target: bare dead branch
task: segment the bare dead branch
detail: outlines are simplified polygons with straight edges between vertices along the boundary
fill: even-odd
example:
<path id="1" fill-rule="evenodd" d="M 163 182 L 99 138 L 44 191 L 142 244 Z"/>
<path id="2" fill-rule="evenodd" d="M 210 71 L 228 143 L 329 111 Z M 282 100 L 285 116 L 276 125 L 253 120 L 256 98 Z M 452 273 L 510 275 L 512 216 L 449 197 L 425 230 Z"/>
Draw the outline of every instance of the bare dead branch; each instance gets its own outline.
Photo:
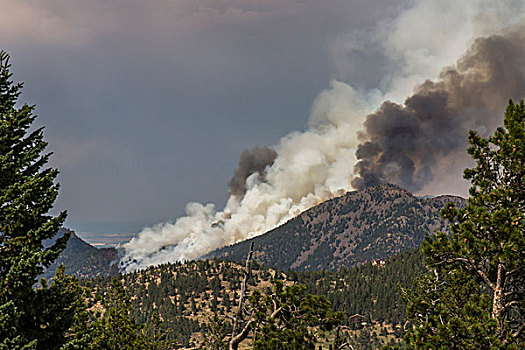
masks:
<path id="1" fill-rule="evenodd" d="M 250 269 L 253 252 L 253 248 L 254 242 L 252 241 L 250 245 L 250 249 L 247 257 L 244 272 L 244 277 L 243 281 L 241 285 L 241 290 L 240 294 L 239 299 L 238 309 L 235 316 L 232 330 L 232 334 L 230 342 L 230 349 L 237 349 L 240 342 L 246 338 L 250 329 L 249 327 L 253 321 L 253 320 L 248 321 L 248 322 L 240 333 L 238 333 L 241 322 L 242 322 L 245 302 L 246 300 L 246 285 L 251 273 Z"/>
<path id="2" fill-rule="evenodd" d="M 254 319 L 250 319 L 245 325 L 240 333 L 235 336 L 230 340 L 229 347 L 230 350 L 234 350 L 238 349 L 239 344 L 245 339 L 246 339 L 248 335 L 251 328 L 252 323 L 254 323 Z"/>
<path id="3" fill-rule="evenodd" d="M 278 317 L 276 316 L 282 311 L 282 307 L 280 307 L 275 310 L 274 311 L 270 316 L 272 318 Z"/>
<path id="4" fill-rule="evenodd" d="M 513 337 L 516 338 L 518 337 L 525 328 L 525 322 L 523 322 L 517 330 L 513 333 Z"/>
<path id="5" fill-rule="evenodd" d="M 470 259 L 458 257 L 453 257 L 455 258 L 449 258 L 445 260 L 444 260 L 434 264 L 437 265 L 441 265 L 447 263 L 456 262 L 460 262 L 466 265 L 469 267 L 480 276 L 483 280 L 492 290 L 496 290 L 496 287 L 492 281 L 488 278 L 487 274 L 476 266 L 475 262 Z"/>

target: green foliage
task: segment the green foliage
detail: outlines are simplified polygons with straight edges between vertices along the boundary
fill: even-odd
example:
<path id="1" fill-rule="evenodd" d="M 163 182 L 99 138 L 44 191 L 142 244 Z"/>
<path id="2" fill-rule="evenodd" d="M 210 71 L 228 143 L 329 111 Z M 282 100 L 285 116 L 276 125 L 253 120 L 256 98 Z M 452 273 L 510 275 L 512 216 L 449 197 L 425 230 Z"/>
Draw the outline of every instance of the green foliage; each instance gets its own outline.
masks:
<path id="1" fill-rule="evenodd" d="M 159 313 L 154 311 L 150 321 L 145 328 L 146 336 L 148 340 L 149 345 L 149 349 L 154 350 L 169 350 L 173 349 L 173 341 L 170 340 L 169 335 L 171 329 L 165 327 L 162 319 L 160 318 Z"/>
<path id="2" fill-rule="evenodd" d="M 204 349 L 215 350 L 227 349 L 228 345 L 225 339 L 231 329 L 231 325 L 224 320 L 219 318 L 217 314 L 214 314 L 213 318 L 209 319 L 206 325 L 206 329 L 204 337 Z"/>
<path id="3" fill-rule="evenodd" d="M 399 323 L 405 323 L 405 311 L 402 306 L 402 301 L 398 293 L 397 286 L 407 287 L 411 286 L 415 276 L 424 271 L 421 253 L 416 249 L 411 249 L 401 253 L 397 254 L 386 260 L 384 265 L 374 266 L 371 262 L 357 266 L 341 268 L 337 271 L 315 271 L 301 272 L 289 271 L 288 275 L 290 279 L 306 285 L 308 293 L 326 295 L 334 310 L 345 312 L 345 321 L 350 322 L 347 317 L 357 314 L 365 315 L 376 322 Z"/>
<path id="4" fill-rule="evenodd" d="M 177 344 L 189 347 L 192 335 L 203 330 L 200 322 L 206 319 L 214 303 L 214 295 L 222 283 L 233 283 L 238 280 L 240 274 L 234 269 L 224 267 L 233 265 L 232 263 L 215 261 L 195 261 L 184 264 L 180 263 L 161 265 L 121 276 L 124 285 L 128 293 L 133 296 L 131 316 L 135 322 L 142 324 L 147 328 L 153 327 L 152 321 L 157 313 L 163 321 L 157 328 L 159 332 L 164 332 L 167 340 Z M 93 291 L 101 298 L 108 293 L 112 280 L 108 278 L 99 278 L 93 281 Z M 223 309 L 226 302 L 224 300 L 225 293 L 221 290 L 221 299 L 217 299 L 217 309 Z M 228 289 L 228 298 L 233 300 L 233 293 Z"/>
<path id="5" fill-rule="evenodd" d="M 88 282 L 88 286 L 84 286 L 80 287 L 79 297 L 81 305 L 77 308 L 77 312 L 75 313 L 73 326 L 70 328 L 69 333 L 68 342 L 60 349 L 65 350 L 84 350 L 89 348 L 93 338 L 94 324 L 95 316 L 90 308 L 93 306 L 91 295 L 90 285 Z"/>
<path id="6" fill-rule="evenodd" d="M 249 298 L 249 312 L 253 313 L 254 348 L 259 349 L 314 349 L 320 332 L 329 331 L 342 322 L 342 313 L 334 313 L 331 309 L 330 304 L 325 296 L 307 294 L 305 285 L 293 285 L 284 287 L 283 281 L 275 280 L 274 285 L 274 292 L 270 295 L 264 295 L 258 290 L 254 291 Z"/>
<path id="7" fill-rule="evenodd" d="M 157 312 L 161 317 L 163 322 L 157 329 L 166 333 L 166 338 L 178 344 L 189 347 L 191 342 L 200 343 L 206 337 L 219 333 L 210 328 L 213 323 L 210 317 L 217 295 L 217 316 L 224 322 L 225 332 L 231 334 L 231 324 L 221 315 L 234 314 L 238 300 L 242 267 L 234 262 L 215 260 L 204 260 L 160 265 L 149 269 L 124 275 L 121 278 L 128 293 L 134 296 L 131 316 L 138 323 L 144 324 L 149 329 L 153 318 Z M 396 286 L 408 287 L 412 285 L 413 277 L 424 270 L 421 253 L 418 249 L 412 249 L 385 260 L 385 264 L 374 266 L 370 262 L 352 267 L 345 267 L 335 271 L 293 271 L 281 272 L 266 268 L 252 261 L 251 277 L 248 281 L 248 291 L 259 289 L 262 295 L 272 295 L 274 278 L 284 279 L 285 284 L 304 284 L 307 294 L 324 295 L 331 305 L 332 310 L 344 312 L 344 324 L 352 327 L 352 333 L 361 333 L 365 327 L 376 327 L 378 323 L 397 324 L 394 334 L 391 327 L 388 333 L 389 340 L 394 336 L 398 342 L 404 333 L 401 327 L 405 321 L 405 312 Z M 108 293 L 112 278 L 99 278 L 93 281 L 92 291 L 100 298 Z M 369 326 L 364 327 L 349 317 L 355 314 L 365 315 Z M 224 336 L 214 335 L 212 339 L 224 339 Z M 206 320 L 207 328 L 203 329 L 202 325 Z M 209 340 L 208 343 L 219 344 L 214 340 Z"/>
<path id="8" fill-rule="evenodd" d="M 0 276 L 0 349 L 57 349 L 67 341 L 67 331 L 72 325 L 78 302 L 79 289 L 76 281 L 63 273 L 63 268 L 58 269 L 54 282 L 48 287 L 46 282 L 42 280 L 41 287 L 35 288 L 37 278 L 57 257 L 64 248 L 69 237 L 67 233 L 55 240 L 55 236 L 66 217 L 66 211 L 55 217 L 48 214 L 58 194 L 59 185 L 54 183 L 59 170 L 45 167 L 51 154 L 44 154 L 47 144 L 43 139 L 43 127 L 30 131 L 31 127 L 36 118 L 33 114 L 34 107 L 25 104 L 17 108 L 17 102 L 23 84 L 13 84 L 8 55 L 1 50 L 0 55 Z"/>
<path id="9" fill-rule="evenodd" d="M 405 339 L 411 349 L 441 348 L 446 349 L 469 349 L 490 348 L 499 344 L 495 333 L 496 323 L 490 316 L 490 298 L 482 292 L 480 286 L 465 272 L 459 268 L 448 272 L 436 270 L 436 275 L 429 273 L 421 275 L 415 283 L 416 288 L 412 291 L 406 291 L 404 296 L 407 301 L 407 314 L 416 327 L 408 332 Z M 443 273 L 442 277 L 438 273 Z"/>
<path id="10" fill-rule="evenodd" d="M 307 294 L 305 285 L 294 285 L 284 286 L 283 281 L 275 280 L 273 284 L 273 293 L 265 294 L 258 289 L 252 291 L 245 306 L 244 311 L 238 315 L 241 331 L 237 334 L 232 334 L 230 324 L 216 315 L 208 321 L 204 345 L 205 349 L 223 349 L 232 348 L 237 349 L 239 344 L 251 335 L 253 349 L 315 349 L 320 333 L 330 331 L 342 322 L 342 312 L 333 312 L 328 301 L 325 296 Z M 231 345 L 234 338 L 238 338 L 235 345 Z"/>
<path id="11" fill-rule="evenodd" d="M 522 100 L 518 106 L 510 102 L 505 114 L 504 126 L 497 129 L 493 136 L 485 139 L 471 130 L 468 139 L 471 145 L 468 151 L 477 163 L 475 168 L 465 170 L 465 178 L 471 180 L 470 196 L 466 208 L 458 209 L 450 202 L 442 211 L 442 216 L 450 222 L 450 234 L 439 233 L 434 236 L 426 236 L 422 247 L 427 266 L 432 270 L 419 278 L 414 291 L 405 291 L 408 318 L 415 324 L 415 328 L 406 335 L 411 348 L 459 348 L 464 349 L 485 348 L 522 348 L 524 344 L 524 316 L 525 259 L 524 255 L 525 203 L 525 107 Z"/>
<path id="12" fill-rule="evenodd" d="M 115 277 L 112 282 L 109 292 L 103 299 L 103 305 L 105 310 L 103 316 L 94 323 L 93 338 L 89 348 L 95 350 L 131 350 L 150 349 L 146 335 L 143 331 L 143 327 L 130 318 L 131 304 L 131 298 L 126 292 L 121 282 Z"/>

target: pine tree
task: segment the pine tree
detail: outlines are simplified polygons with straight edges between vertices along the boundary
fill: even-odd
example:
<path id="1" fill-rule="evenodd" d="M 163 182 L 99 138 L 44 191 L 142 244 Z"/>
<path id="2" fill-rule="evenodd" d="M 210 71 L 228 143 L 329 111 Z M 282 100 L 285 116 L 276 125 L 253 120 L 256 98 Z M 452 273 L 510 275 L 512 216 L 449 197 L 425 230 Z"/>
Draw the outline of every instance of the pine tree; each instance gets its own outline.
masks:
<path id="1" fill-rule="evenodd" d="M 321 333 L 333 330 L 338 325 L 342 323 L 342 313 L 332 311 L 329 301 L 322 295 L 313 295 L 306 293 L 306 285 L 293 285 L 284 287 L 283 282 L 276 280 L 274 284 L 274 291 L 272 295 L 264 296 L 259 290 L 255 290 L 249 298 L 251 311 L 253 312 L 254 327 L 256 331 L 253 345 L 254 349 L 314 349 Z"/>
<path id="2" fill-rule="evenodd" d="M 150 320 L 146 327 L 146 331 L 150 350 L 169 350 L 174 348 L 174 342 L 169 339 L 169 335 L 173 331 L 170 329 L 165 327 L 165 325 L 159 314 L 159 310 L 154 309 Z"/>
<path id="3" fill-rule="evenodd" d="M 103 300 L 104 311 L 104 315 L 94 323 L 93 339 L 89 349 L 98 350 L 147 350 L 152 348 L 148 341 L 142 325 L 138 324 L 130 317 L 131 307 L 131 297 L 125 290 L 121 282 L 115 277 L 111 284 L 111 288 Z"/>
<path id="4" fill-rule="evenodd" d="M 210 350 L 223 350 L 228 348 L 228 344 L 225 340 L 228 334 L 228 325 L 226 321 L 218 317 L 217 314 L 214 314 L 213 318 L 208 319 L 208 323 L 205 325 L 206 330 L 203 332 L 204 338 L 204 343 L 203 348 Z"/>
<path id="5" fill-rule="evenodd" d="M 525 106 L 522 100 L 517 106 L 511 101 L 506 110 L 503 127 L 498 128 L 492 137 L 486 139 L 471 130 L 468 139 L 471 145 L 468 151 L 477 163 L 475 168 L 465 170 L 465 177 L 472 182 L 467 207 L 458 210 L 451 202 L 441 211 L 442 217 L 450 222 L 451 234 L 439 233 L 425 238 L 422 249 L 430 272 L 420 277 L 414 291 L 405 291 L 404 297 L 407 303 L 407 316 L 415 325 L 406 338 L 412 348 L 456 348 L 467 349 L 488 348 L 523 348 L 525 337 L 524 293 L 525 289 L 525 217 Z"/>
<path id="6" fill-rule="evenodd" d="M 24 105 L 17 107 L 18 98 L 21 92 L 22 84 L 14 84 L 11 79 L 9 56 L 6 52 L 0 51 L 0 274 L 0 349 L 54 349 L 60 347 L 66 340 L 66 330 L 72 325 L 75 309 L 67 305 L 67 301 L 75 300 L 79 290 L 69 286 L 74 280 L 62 274 L 49 288 L 44 281 L 41 287 L 35 288 L 38 276 L 56 259 L 67 243 L 69 236 L 68 232 L 58 239 L 53 240 L 66 217 L 66 211 L 55 217 L 48 214 L 58 194 L 59 185 L 54 183 L 59 170 L 45 167 L 51 153 L 44 153 L 47 144 L 43 139 L 43 127 L 29 131 L 37 116 L 33 114 L 34 106 Z"/>

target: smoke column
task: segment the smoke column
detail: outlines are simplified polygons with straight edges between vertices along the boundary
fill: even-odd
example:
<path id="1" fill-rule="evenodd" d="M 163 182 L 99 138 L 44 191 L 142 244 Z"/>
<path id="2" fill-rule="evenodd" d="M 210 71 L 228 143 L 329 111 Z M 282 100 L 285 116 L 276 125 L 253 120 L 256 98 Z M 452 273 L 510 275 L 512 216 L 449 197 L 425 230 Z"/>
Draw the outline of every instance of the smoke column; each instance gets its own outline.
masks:
<path id="1" fill-rule="evenodd" d="M 371 37 L 396 64 L 380 89 L 361 90 L 335 80 L 314 101 L 307 131 L 290 133 L 272 148 L 257 147 L 242 153 L 237 170 L 229 184 L 230 197 L 223 211 L 216 210 L 213 204 L 188 203 L 186 210 L 188 214 L 172 223 L 162 223 L 144 230 L 124 246 L 125 252 L 121 265 L 128 271 L 170 261 L 180 261 L 198 258 L 214 249 L 262 234 L 326 199 L 341 195 L 347 191 L 383 182 L 395 183 L 415 192 L 439 182 L 432 179 L 465 167 L 465 137 L 468 129 L 475 129 L 483 133 L 489 132 L 500 123 L 504 107 L 509 98 L 523 98 L 525 91 L 525 33 L 522 15 L 525 5 L 522 1 L 497 2 L 480 0 L 469 2 L 443 1 L 418 1 L 391 23 L 383 24 Z M 434 40 L 444 29 L 442 21 L 435 18 L 444 4 L 448 4 L 447 18 L 456 24 L 452 32 L 456 35 L 448 40 Z M 404 103 L 388 101 L 381 103 L 385 98 L 395 100 L 408 95 Z"/>
<path id="2" fill-rule="evenodd" d="M 277 152 L 273 149 L 268 147 L 261 147 L 257 146 L 252 149 L 243 151 L 239 159 L 238 166 L 229 184 L 230 195 L 234 195 L 239 197 L 243 197 L 247 190 L 246 181 L 250 175 L 257 173 L 264 182 L 265 176 L 264 172 L 267 167 L 273 165 L 274 161 L 277 156 Z"/>
<path id="3" fill-rule="evenodd" d="M 443 70 L 437 82 L 427 81 L 416 87 L 415 93 L 406 99 L 404 106 L 388 101 L 383 103 L 378 111 L 366 117 L 364 124 L 365 131 L 360 136 L 367 141 L 359 145 L 356 155 L 359 160 L 355 168 L 358 175 L 352 182 L 352 186 L 358 189 L 385 182 L 397 184 L 411 191 L 419 191 L 426 184 L 433 180 L 433 167 L 443 158 L 459 149 L 463 152 L 466 147 L 466 136 L 469 128 L 485 133 L 492 130 L 502 120 L 494 117 L 502 114 L 502 103 L 510 98 L 515 99 L 523 98 L 525 90 L 525 32 L 522 27 L 513 32 L 477 39 L 464 56 L 460 59 L 455 67 L 448 67 Z"/>

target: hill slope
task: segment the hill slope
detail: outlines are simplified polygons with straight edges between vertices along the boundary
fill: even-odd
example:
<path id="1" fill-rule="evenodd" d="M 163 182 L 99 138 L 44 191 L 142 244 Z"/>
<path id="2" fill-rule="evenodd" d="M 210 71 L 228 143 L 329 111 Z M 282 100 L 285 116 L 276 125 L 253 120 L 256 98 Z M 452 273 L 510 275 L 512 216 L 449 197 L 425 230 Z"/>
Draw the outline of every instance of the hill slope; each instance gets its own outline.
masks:
<path id="1" fill-rule="evenodd" d="M 118 274 L 118 254 L 116 249 L 112 248 L 106 248 L 98 249 L 84 241 L 71 230 L 71 236 L 65 249 L 59 256 L 57 260 L 46 270 L 42 277 L 49 278 L 53 277 L 58 266 L 62 264 L 66 267 L 65 272 L 72 275 L 75 275 L 80 278 L 91 278 L 102 275 L 114 275 Z M 58 236 L 61 236 L 66 229 L 60 229 Z"/>
<path id="2" fill-rule="evenodd" d="M 161 265 L 119 276 L 129 294 L 133 296 L 132 317 L 140 323 L 146 324 L 150 323 L 155 313 L 159 313 L 164 323 L 163 327 L 170 339 L 175 341 L 181 347 L 199 348 L 206 330 L 205 324 L 215 314 L 229 322 L 227 315 L 235 314 L 241 287 L 243 265 L 215 259 Z M 247 286 L 249 293 L 255 289 L 270 295 L 273 279 L 281 279 L 287 285 L 298 283 L 306 285 L 308 293 L 325 295 L 335 311 L 345 311 L 345 325 L 352 325 L 351 315 L 363 315 L 359 322 L 366 321 L 370 327 L 367 331 L 378 331 L 381 326 L 389 329 L 387 337 L 398 341 L 403 333 L 402 326 L 405 321 L 405 312 L 396 286 L 409 287 L 414 277 L 425 269 L 418 249 L 412 249 L 385 260 L 384 264 L 378 265 L 369 262 L 358 266 L 331 271 L 283 272 L 254 263 L 251 268 L 252 274 Z M 112 278 L 96 278 L 92 283 L 92 292 L 95 299 L 99 300 L 108 293 Z M 248 348 L 249 339 L 241 348 Z M 359 329 L 363 328 L 361 324 L 355 325 Z M 370 346 L 375 349 L 381 346 Z"/>
<path id="3" fill-rule="evenodd" d="M 349 266 L 379 258 L 384 258 L 391 255 L 420 245 L 426 231 L 431 232 L 447 230 L 447 223 L 440 218 L 439 213 L 445 204 L 451 201 L 460 206 L 466 205 L 462 197 L 444 196 L 432 198 L 419 198 L 395 185 L 383 184 L 360 191 L 350 192 L 343 196 L 329 200 L 304 212 L 297 217 L 263 235 L 214 251 L 205 257 L 227 258 L 236 261 L 241 261 L 248 251 L 251 240 L 255 242 L 254 258 L 265 265 L 283 269 L 307 270 L 320 269 L 336 269 L 342 266 Z"/>

